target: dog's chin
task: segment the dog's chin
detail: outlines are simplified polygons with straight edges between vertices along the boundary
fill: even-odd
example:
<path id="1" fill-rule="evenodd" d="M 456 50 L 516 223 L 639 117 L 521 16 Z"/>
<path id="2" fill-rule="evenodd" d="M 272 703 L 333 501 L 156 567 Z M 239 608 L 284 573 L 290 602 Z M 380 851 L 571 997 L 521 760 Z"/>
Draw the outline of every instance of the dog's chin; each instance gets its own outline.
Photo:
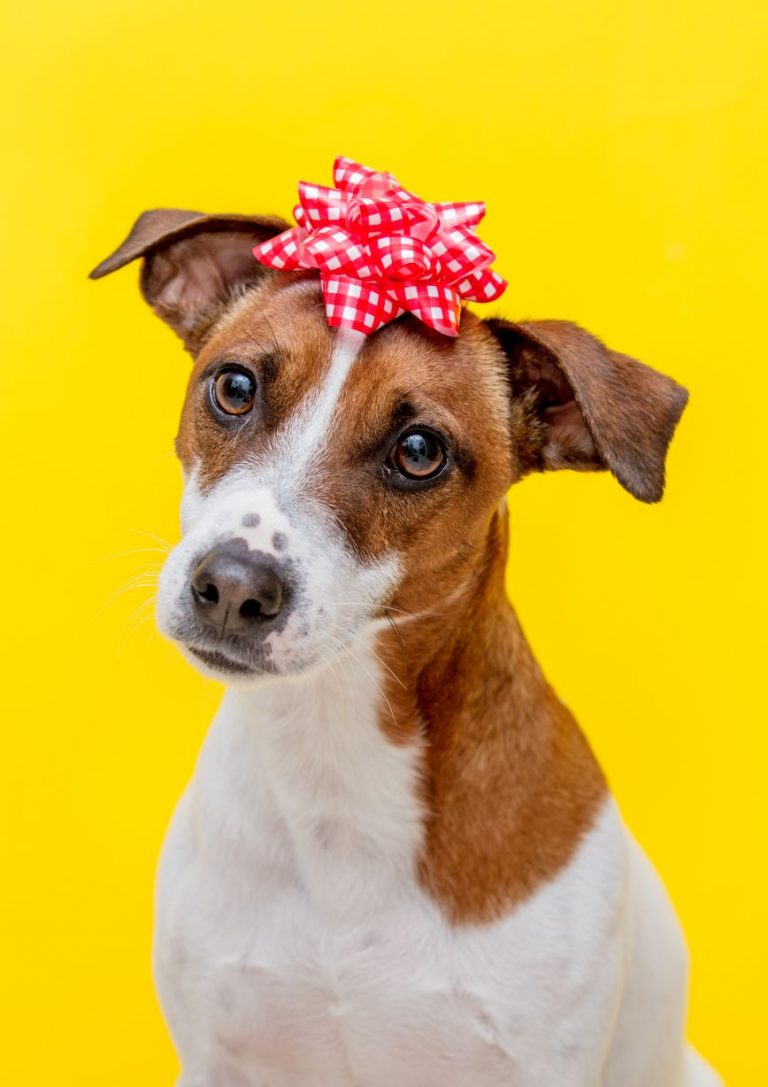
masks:
<path id="1" fill-rule="evenodd" d="M 278 662 L 266 656 L 247 662 L 221 649 L 204 647 L 174 639 L 187 660 L 204 676 L 231 686 L 248 686 L 283 677 L 296 677 L 309 674 L 323 665 L 325 659 L 321 653 L 316 656 L 302 656 Z"/>
<path id="2" fill-rule="evenodd" d="M 267 659 L 250 661 L 246 662 L 223 650 L 198 646 L 174 639 L 185 657 L 205 677 L 229 684 L 245 684 L 252 683 L 268 676 L 275 676 L 278 672 L 274 665 Z"/>

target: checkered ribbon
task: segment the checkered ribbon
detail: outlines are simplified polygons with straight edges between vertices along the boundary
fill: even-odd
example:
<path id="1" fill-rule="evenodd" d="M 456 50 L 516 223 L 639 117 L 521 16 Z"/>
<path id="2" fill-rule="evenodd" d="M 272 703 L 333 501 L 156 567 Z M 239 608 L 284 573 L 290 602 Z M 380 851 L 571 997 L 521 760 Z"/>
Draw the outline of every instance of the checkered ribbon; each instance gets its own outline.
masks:
<path id="1" fill-rule="evenodd" d="M 276 270 L 319 269 L 329 325 L 370 333 L 408 310 L 435 330 L 449 336 L 457 336 L 462 299 L 487 302 L 497 299 L 506 288 L 506 281 L 490 268 L 495 255 L 473 232 L 485 214 L 484 203 L 429 203 L 404 190 L 391 174 L 378 172 L 340 156 L 334 164 L 335 189 L 299 182 L 299 205 L 293 210 L 297 226 L 253 248 L 254 257 Z"/>

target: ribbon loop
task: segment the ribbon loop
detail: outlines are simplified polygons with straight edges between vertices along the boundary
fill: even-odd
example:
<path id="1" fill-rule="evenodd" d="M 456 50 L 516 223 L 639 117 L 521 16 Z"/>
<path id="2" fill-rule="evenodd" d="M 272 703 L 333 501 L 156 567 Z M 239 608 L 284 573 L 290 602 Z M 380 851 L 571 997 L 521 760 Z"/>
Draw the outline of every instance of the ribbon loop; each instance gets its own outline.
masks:
<path id="1" fill-rule="evenodd" d="M 300 182 L 299 187 L 300 206 L 302 210 L 302 222 L 309 227 L 315 227 L 327 225 L 331 223 L 343 223 L 346 219 L 348 198 L 346 194 L 336 189 Z"/>
<path id="2" fill-rule="evenodd" d="M 359 279 L 370 279 L 375 276 L 374 263 L 370 258 L 367 247 L 361 245 L 343 228 L 325 227 L 313 232 L 301 246 L 302 254 L 311 258 L 313 266 L 324 272 L 355 277 Z"/>
<path id="3" fill-rule="evenodd" d="M 402 232 L 407 228 L 406 210 L 401 200 L 392 194 L 388 193 L 379 197 L 357 195 L 349 198 L 348 224 L 350 228 L 364 238 L 373 238 L 384 235 Z"/>

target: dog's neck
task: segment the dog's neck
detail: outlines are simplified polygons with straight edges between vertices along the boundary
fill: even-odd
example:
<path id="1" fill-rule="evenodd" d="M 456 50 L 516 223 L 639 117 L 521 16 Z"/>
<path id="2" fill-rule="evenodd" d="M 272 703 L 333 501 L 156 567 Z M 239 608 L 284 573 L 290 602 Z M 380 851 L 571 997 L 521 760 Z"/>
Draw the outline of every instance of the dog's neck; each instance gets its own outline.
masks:
<path id="1" fill-rule="evenodd" d="M 423 886 L 454 922 L 487 920 L 508 910 L 563 867 L 593 822 L 605 796 L 605 781 L 578 726 L 544 679 L 506 597 L 504 581 L 507 549 L 506 515 L 499 510 L 490 522 L 483 547 L 471 559 L 464 582 L 445 602 L 422 613 L 390 612 L 391 625 L 377 636 L 358 640 L 345 657 L 307 677 L 269 682 L 262 690 L 230 692 L 240 719 L 257 735 L 281 808 L 294 827 L 312 830 L 294 836 L 311 867 L 318 843 L 334 835 L 381 873 L 415 866 Z M 314 862 L 330 864 L 327 849 L 320 848 Z"/>

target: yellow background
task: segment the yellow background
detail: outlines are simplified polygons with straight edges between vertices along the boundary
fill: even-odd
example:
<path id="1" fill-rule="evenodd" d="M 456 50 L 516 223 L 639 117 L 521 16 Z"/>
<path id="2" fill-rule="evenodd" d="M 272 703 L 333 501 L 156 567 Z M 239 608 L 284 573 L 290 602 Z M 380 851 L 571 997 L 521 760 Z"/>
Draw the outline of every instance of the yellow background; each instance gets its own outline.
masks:
<path id="1" fill-rule="evenodd" d="M 768 1083 L 766 885 L 765 551 L 765 341 L 767 26 L 763 0 L 524 0 L 514 3 L 222 3 L 176 0 L 51 3 L 14 3 L 2 41 L 3 181 L 8 203 L 2 226 L 3 363 L 0 372 L 2 531 L 2 876 L 2 1079 L 9 1084 L 129 1087 L 171 1085 L 177 1065 L 154 998 L 149 969 L 152 876 L 163 831 L 220 694 L 159 638 L 143 604 L 162 556 L 152 535 L 174 542 L 180 481 L 171 446 L 189 363 L 177 341 L 140 302 L 134 268 L 97 285 L 84 278 L 146 207 L 166 205 L 221 211 L 290 212 L 298 177 L 327 183 L 337 152 L 396 173 L 409 188 L 430 199 L 484 198 L 490 208 L 483 231 L 511 285 L 496 312 L 572 318 L 686 384 L 693 395 L 671 453 L 666 501 L 654 509 L 637 504 L 606 476 L 554 475 L 524 481 L 513 494 L 510 588 L 539 657 L 597 747 L 625 813 L 672 890 L 693 951 L 690 1035 L 735 1086 Z M 108 596 L 136 574 L 140 582 L 109 603 Z"/>

